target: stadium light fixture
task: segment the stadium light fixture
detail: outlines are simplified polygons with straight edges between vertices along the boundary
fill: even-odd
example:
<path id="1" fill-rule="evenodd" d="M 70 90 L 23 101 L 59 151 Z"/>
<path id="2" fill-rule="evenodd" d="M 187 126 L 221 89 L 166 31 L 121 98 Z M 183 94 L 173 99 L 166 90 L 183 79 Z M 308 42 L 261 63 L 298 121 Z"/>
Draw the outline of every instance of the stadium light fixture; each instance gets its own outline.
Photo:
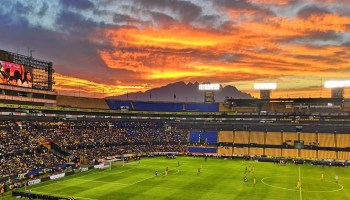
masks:
<path id="1" fill-rule="evenodd" d="M 199 90 L 210 91 L 215 90 L 219 90 L 220 88 L 220 84 L 199 84 Z"/>
<path id="2" fill-rule="evenodd" d="M 325 81 L 325 83 L 324 87 L 327 88 L 341 88 L 350 87 L 350 80 L 332 80 L 328 81 Z"/>
<path id="3" fill-rule="evenodd" d="M 254 83 L 254 89 L 259 90 L 273 90 L 277 88 L 277 83 Z"/>

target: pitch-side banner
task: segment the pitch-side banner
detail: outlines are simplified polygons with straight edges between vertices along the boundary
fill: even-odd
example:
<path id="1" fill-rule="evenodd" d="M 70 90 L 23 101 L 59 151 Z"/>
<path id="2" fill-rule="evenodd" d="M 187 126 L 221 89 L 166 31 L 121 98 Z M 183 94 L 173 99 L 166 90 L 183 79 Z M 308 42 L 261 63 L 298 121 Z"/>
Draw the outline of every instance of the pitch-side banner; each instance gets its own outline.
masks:
<path id="1" fill-rule="evenodd" d="M 28 181 L 28 185 L 32 185 L 37 184 L 41 182 L 41 179 L 34 179 L 36 180 L 32 180 Z"/>
<path id="2" fill-rule="evenodd" d="M 56 179 L 63 178 L 65 175 L 65 173 L 61 173 L 63 174 L 58 174 L 50 176 L 50 178 L 51 180 Z"/>

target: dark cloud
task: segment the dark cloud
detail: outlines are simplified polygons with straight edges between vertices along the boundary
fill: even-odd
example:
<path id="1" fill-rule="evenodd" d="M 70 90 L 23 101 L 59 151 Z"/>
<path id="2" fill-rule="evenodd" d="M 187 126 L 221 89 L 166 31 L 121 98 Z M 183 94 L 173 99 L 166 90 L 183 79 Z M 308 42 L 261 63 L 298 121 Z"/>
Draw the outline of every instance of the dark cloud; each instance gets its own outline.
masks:
<path id="1" fill-rule="evenodd" d="M 60 0 L 60 1 L 64 7 L 71 8 L 73 8 L 81 10 L 85 10 L 92 9 L 94 7 L 94 3 L 93 3 L 89 0 Z"/>
<path id="2" fill-rule="evenodd" d="M 43 2 L 43 5 L 41 7 L 39 13 L 38 11 L 38 15 L 41 17 L 44 17 L 46 14 L 49 7 L 49 5 L 45 2 Z"/>
<path id="3" fill-rule="evenodd" d="M 275 15 L 272 11 L 267 8 L 260 7 L 257 5 L 251 3 L 246 0 L 216 0 L 212 2 L 216 5 L 216 6 L 221 8 L 222 9 L 229 10 L 252 11 L 256 12 L 257 15 Z"/>
<path id="4" fill-rule="evenodd" d="M 166 14 L 159 12 L 150 12 L 151 17 L 156 24 L 160 27 L 166 27 L 170 25 L 175 22 L 177 21 L 172 17 Z"/>
<path id="5" fill-rule="evenodd" d="M 208 26 L 215 26 L 219 24 L 217 24 L 220 19 L 220 16 L 216 15 L 204 15 L 200 17 L 199 17 L 197 21 L 201 24 Z"/>
<path id="6" fill-rule="evenodd" d="M 124 22 L 127 23 L 140 23 L 141 21 L 137 19 L 135 19 L 129 16 L 130 15 L 118 14 L 119 13 L 113 15 L 113 22 L 118 23 Z"/>
<path id="7" fill-rule="evenodd" d="M 136 4 L 145 9 L 150 9 L 148 10 L 156 9 L 165 10 L 165 11 L 169 10 L 173 12 L 179 16 L 181 21 L 188 22 L 190 22 L 194 20 L 200 16 L 202 12 L 202 8 L 190 2 L 186 1 L 182 1 L 170 0 L 166 1 L 162 0 L 136 0 L 135 3 Z"/>
<path id="8" fill-rule="evenodd" d="M 81 15 L 77 13 L 69 11 L 62 11 L 56 21 L 56 24 L 60 27 L 60 31 L 66 32 L 83 33 L 83 34 L 90 33 L 99 28 L 101 28 L 105 25 L 102 23 L 98 23 L 93 21 L 89 19 L 86 19 Z"/>
<path id="9" fill-rule="evenodd" d="M 303 18 L 307 18 L 313 15 L 319 15 L 332 13 L 325 8 L 320 7 L 313 5 L 309 5 L 311 6 L 306 6 L 302 8 L 298 11 L 297 16 Z"/>
<path id="10" fill-rule="evenodd" d="M 341 46 L 346 47 L 350 47 L 350 41 L 347 41 L 343 43 L 342 42 Z"/>

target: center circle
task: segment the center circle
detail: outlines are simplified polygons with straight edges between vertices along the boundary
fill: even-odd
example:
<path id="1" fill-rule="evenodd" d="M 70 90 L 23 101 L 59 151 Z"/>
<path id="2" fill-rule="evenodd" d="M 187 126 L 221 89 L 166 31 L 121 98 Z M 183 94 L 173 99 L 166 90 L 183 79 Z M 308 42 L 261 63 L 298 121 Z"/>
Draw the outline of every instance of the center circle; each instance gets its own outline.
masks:
<path id="1" fill-rule="evenodd" d="M 301 178 L 301 191 L 304 192 L 335 192 L 339 191 L 343 189 L 343 186 L 334 182 L 326 180 L 321 181 L 320 179 L 305 178 Z M 269 177 L 265 177 L 261 179 L 261 182 L 265 185 L 275 188 L 285 190 L 293 191 L 297 190 L 296 187 L 297 177 L 285 176 L 273 176 Z M 308 188 L 312 188 L 310 189 L 304 189 L 305 187 Z M 316 189 L 311 189 L 314 187 Z"/>

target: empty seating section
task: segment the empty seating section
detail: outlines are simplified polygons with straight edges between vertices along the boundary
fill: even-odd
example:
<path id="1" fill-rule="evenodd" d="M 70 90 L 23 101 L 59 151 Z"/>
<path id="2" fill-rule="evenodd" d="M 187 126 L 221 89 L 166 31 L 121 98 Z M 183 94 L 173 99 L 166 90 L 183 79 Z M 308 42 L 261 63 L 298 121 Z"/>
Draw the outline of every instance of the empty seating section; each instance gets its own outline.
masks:
<path id="1" fill-rule="evenodd" d="M 299 157 L 298 152 L 298 150 L 296 149 L 282 149 L 282 156 L 284 157 L 288 157 L 295 158 Z"/>
<path id="2" fill-rule="evenodd" d="M 282 140 L 281 136 L 282 136 L 281 132 L 267 132 L 266 137 L 266 144 L 276 145 L 280 145 L 282 144 Z"/>
<path id="3" fill-rule="evenodd" d="M 278 157 L 282 156 L 281 153 L 281 149 L 279 148 L 265 148 L 265 155 L 269 156 Z"/>
<path id="4" fill-rule="evenodd" d="M 248 148 L 246 147 L 242 148 L 238 147 L 234 147 L 234 154 L 241 155 L 248 155 Z"/>
<path id="5" fill-rule="evenodd" d="M 234 143 L 244 144 L 248 144 L 249 132 L 247 131 L 235 131 Z"/>
<path id="6" fill-rule="evenodd" d="M 337 147 L 350 147 L 350 134 L 336 134 Z"/>
<path id="7" fill-rule="evenodd" d="M 302 149 L 301 152 L 301 156 L 302 158 L 311 159 L 315 159 L 317 158 L 317 154 L 316 150 L 308 150 Z"/>
<path id="8" fill-rule="evenodd" d="M 326 147 L 335 147 L 335 141 L 334 134 L 324 133 L 318 133 L 318 138 L 319 146 Z"/>
<path id="9" fill-rule="evenodd" d="M 217 149 L 215 148 L 208 148 L 192 147 L 188 147 L 188 151 L 191 153 L 217 153 Z"/>
<path id="10" fill-rule="evenodd" d="M 229 107 L 224 105 L 224 103 L 219 103 L 219 111 L 222 112 L 227 112 L 231 111 L 231 107 L 230 109 Z"/>
<path id="11" fill-rule="evenodd" d="M 218 112 L 219 110 L 219 104 L 217 103 L 208 104 L 200 103 L 186 103 L 185 105 L 185 109 L 186 111 L 190 111 L 207 112 Z"/>
<path id="12" fill-rule="evenodd" d="M 126 106 L 130 108 L 131 110 L 132 108 L 132 106 L 131 101 L 125 101 L 115 100 L 107 99 L 105 100 L 110 109 L 115 110 L 119 110 L 121 106 Z"/>
<path id="13" fill-rule="evenodd" d="M 336 159 L 336 152 L 334 151 L 328 151 L 318 150 L 318 159 Z"/>
<path id="14" fill-rule="evenodd" d="M 264 144 L 264 140 L 265 132 L 250 132 L 250 143 L 263 144 Z"/>
<path id="15" fill-rule="evenodd" d="M 213 131 L 205 132 L 201 132 L 191 131 L 190 134 L 190 140 L 189 138 L 190 143 L 201 143 L 212 144 L 217 144 L 218 132 Z"/>
<path id="16" fill-rule="evenodd" d="M 144 111 L 158 111 L 175 112 L 179 112 L 183 111 L 183 104 L 181 103 L 170 103 L 152 102 L 139 102 L 135 101 L 134 103 L 133 101 L 134 108 L 135 110 Z"/>
<path id="17" fill-rule="evenodd" d="M 218 154 L 224 156 L 232 156 L 232 155 L 233 148 L 231 147 L 218 147 Z"/>
<path id="18" fill-rule="evenodd" d="M 264 149 L 262 148 L 249 148 L 249 154 L 252 155 L 263 155 L 264 153 Z"/>
<path id="19" fill-rule="evenodd" d="M 257 112 L 258 108 L 257 110 L 257 107 L 233 107 L 232 106 L 231 111 L 235 111 L 241 113 L 250 113 Z"/>
<path id="20" fill-rule="evenodd" d="M 295 132 L 284 132 L 283 135 L 283 142 L 285 142 L 289 144 L 289 143 L 294 144 L 294 140 L 298 140 L 298 134 Z"/>
<path id="21" fill-rule="evenodd" d="M 300 136 L 300 140 L 303 140 L 304 141 L 304 145 L 317 145 L 317 138 L 315 133 L 301 133 Z"/>
<path id="22" fill-rule="evenodd" d="M 333 133 L 312 133 L 304 132 L 300 133 L 292 132 L 272 132 L 242 131 L 219 131 L 219 142 L 227 143 L 242 144 L 251 145 L 249 144 L 268 145 L 283 145 L 283 142 L 294 147 L 294 141 L 298 139 L 298 135 L 304 142 L 305 146 L 314 146 L 314 148 L 321 147 L 336 147 L 343 148 L 350 147 L 350 134 L 336 134 L 336 141 Z M 242 148 L 238 147 L 233 147 L 234 154 L 243 155 L 247 154 L 252 155 L 282 156 L 285 157 L 298 158 L 300 157 L 308 159 L 340 159 L 345 160 L 350 159 L 350 152 L 340 151 L 332 151 L 305 149 L 297 150 L 299 149 L 281 149 L 281 147 L 274 148 L 254 147 L 246 147 Z M 232 151 L 232 147 L 220 147 L 219 154 L 224 155 L 231 155 Z"/>
<path id="23" fill-rule="evenodd" d="M 232 143 L 234 140 L 234 132 L 232 131 L 220 131 L 218 134 L 218 142 L 228 142 Z"/>
<path id="24" fill-rule="evenodd" d="M 98 98 L 90 98 L 80 97 L 66 96 L 58 95 L 57 98 L 57 105 L 60 106 L 66 107 L 83 108 L 105 109 L 109 109 L 109 108 L 104 99 Z"/>
<path id="25" fill-rule="evenodd" d="M 338 154 L 338 158 L 336 159 L 343 160 L 350 160 L 350 152 L 339 151 Z"/>
<path id="26" fill-rule="evenodd" d="M 140 111 L 154 111 L 175 112 L 189 111 L 204 112 L 219 112 L 219 103 L 206 104 L 204 103 L 187 103 L 165 102 L 154 102 L 134 101 L 130 101 L 116 100 L 106 99 L 105 101 L 110 109 L 118 110 L 122 106 L 127 106 L 131 109 L 137 110 Z"/>

